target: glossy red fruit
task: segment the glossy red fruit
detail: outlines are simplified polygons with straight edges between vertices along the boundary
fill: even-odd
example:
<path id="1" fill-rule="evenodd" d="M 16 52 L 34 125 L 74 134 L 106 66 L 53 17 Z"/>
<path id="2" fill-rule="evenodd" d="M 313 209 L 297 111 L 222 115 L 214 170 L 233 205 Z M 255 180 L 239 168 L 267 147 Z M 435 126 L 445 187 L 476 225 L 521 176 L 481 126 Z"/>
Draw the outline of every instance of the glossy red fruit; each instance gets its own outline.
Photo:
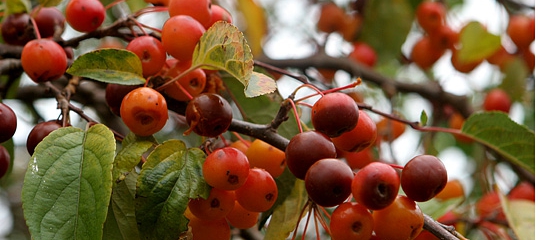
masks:
<path id="1" fill-rule="evenodd" d="M 2 20 L 1 31 L 2 38 L 4 42 L 8 44 L 15 45 L 24 46 L 26 43 L 35 38 L 34 30 L 30 21 L 30 15 L 26 13 L 18 13 L 14 14 L 9 14 L 6 18 Z"/>
<path id="2" fill-rule="evenodd" d="M 496 191 L 486 192 L 475 204 L 476 208 L 476 211 L 479 217 L 485 219 L 495 219 L 502 222 L 506 222 L 506 217 L 504 214 L 499 196 Z"/>
<path id="3" fill-rule="evenodd" d="M 182 62 L 186 62 L 191 61 L 194 49 L 205 30 L 204 26 L 192 17 L 185 15 L 176 15 L 168 19 L 164 24 L 162 30 L 162 42 L 165 49 L 170 55 Z"/>
<path id="4" fill-rule="evenodd" d="M 352 185 L 352 193 L 357 202 L 372 210 L 380 210 L 392 204 L 398 194 L 400 183 L 400 178 L 396 170 L 393 169 L 390 165 L 379 162 L 373 162 L 358 171 L 353 180 Z"/>
<path id="5" fill-rule="evenodd" d="M 331 139 L 337 149 L 348 152 L 358 152 L 363 150 L 369 147 L 376 141 L 377 137 L 377 127 L 375 123 L 369 116 L 366 112 L 359 110 L 359 115 L 358 122 L 355 127 L 352 131 L 345 132 L 339 136 Z"/>
<path id="6" fill-rule="evenodd" d="M 179 15 L 186 15 L 192 17 L 205 27 L 209 27 L 211 19 L 211 5 L 212 5 L 210 0 L 170 0 L 168 7 L 169 11 L 169 15 L 172 17 Z"/>
<path id="7" fill-rule="evenodd" d="M 21 55 L 21 64 L 23 69 L 32 80 L 37 83 L 54 80 L 59 78 L 64 74 L 67 67 L 67 55 L 63 48 L 57 43 L 49 39 L 36 39 L 27 43 L 23 48 Z M 36 61 L 36 59 L 40 59 L 40 61 Z"/>
<path id="8" fill-rule="evenodd" d="M 437 29 L 444 25 L 445 21 L 446 14 L 446 10 L 443 4 L 439 2 L 424 1 L 417 7 L 416 14 L 417 21 L 420 26 L 429 34 L 433 32 Z"/>
<path id="9" fill-rule="evenodd" d="M 166 59 L 166 52 L 161 42 L 157 39 L 153 37 L 149 36 L 141 36 L 134 39 L 126 46 L 126 50 L 128 50 L 136 54 L 141 61 L 142 64 L 143 74 L 144 77 L 152 76 L 160 71 L 165 63 Z"/>
<path id="10" fill-rule="evenodd" d="M 317 28 L 321 31 L 327 33 L 331 33 L 337 31 L 341 31 L 345 28 L 347 16 L 343 9 L 342 9 L 333 2 L 326 2 L 321 5 L 319 19 L 317 23 Z"/>
<path id="11" fill-rule="evenodd" d="M 225 147 L 216 150 L 207 156 L 202 168 L 203 176 L 205 180 L 210 186 L 225 190 L 235 190 L 242 186 L 246 181 L 249 174 L 250 164 L 245 154 L 239 150 L 231 147 Z"/>
<path id="12" fill-rule="evenodd" d="M 149 87 L 140 87 L 127 94 L 122 101 L 120 109 L 120 115 L 123 121 L 130 130 L 137 135 L 142 136 L 149 136 L 161 130 L 165 125 L 168 119 L 168 114 L 167 103 L 164 97 L 160 93 Z"/>
<path id="13" fill-rule="evenodd" d="M 335 147 L 329 138 L 317 131 L 306 131 L 293 136 L 287 146 L 285 152 L 287 165 L 292 174 L 300 179 L 304 179 L 307 171 L 314 163 L 324 158 L 335 158 L 337 155 Z"/>
<path id="14" fill-rule="evenodd" d="M 51 120 L 49 121 L 37 123 L 30 132 L 27 138 L 26 144 L 27 150 L 30 155 L 33 155 L 35 147 L 48 135 L 53 131 L 58 129 L 62 127 L 61 122 L 57 120 Z"/>
<path id="15" fill-rule="evenodd" d="M 0 143 L 4 142 L 12 138 L 17 128 L 17 118 L 14 112 L 9 106 L 4 104 L 5 103 L 0 103 Z"/>
<path id="16" fill-rule="evenodd" d="M 307 193 L 311 200 L 312 200 L 319 205 L 325 207 L 331 207 L 342 203 L 351 195 L 351 184 L 354 176 L 352 171 L 346 163 L 340 160 L 333 158 L 325 158 L 327 159 L 322 159 L 314 163 L 307 171 L 305 177 L 305 186 Z"/>
<path id="17" fill-rule="evenodd" d="M 351 97 L 344 93 L 336 92 L 333 93 L 325 94 L 313 105 L 311 113 L 311 120 L 315 129 L 331 138 L 339 136 L 345 132 L 350 131 L 355 127 L 358 122 L 359 115 L 357 103 Z"/>
<path id="18" fill-rule="evenodd" d="M 102 3 L 98 0 L 70 0 L 66 6 L 65 12 L 66 20 L 71 27 L 76 30 L 80 32 L 91 32 L 95 30 L 101 26 L 105 18 L 105 9 Z"/>
<path id="19" fill-rule="evenodd" d="M 488 91 L 484 99 L 483 108 L 486 111 L 501 111 L 507 113 L 509 113 L 510 109 L 512 105 L 512 102 L 509 95 L 503 90 L 498 88 Z"/>
<path id="20" fill-rule="evenodd" d="M 224 98 L 217 94 L 209 93 L 204 93 L 197 96 L 188 103 L 185 116 L 189 127 L 185 134 L 188 134 L 192 131 L 199 135 L 209 137 L 216 137 L 225 132 L 232 122 L 232 109 L 228 102 Z"/>
<path id="21" fill-rule="evenodd" d="M 109 108 L 115 115 L 120 116 L 120 109 L 123 98 L 130 92 L 136 89 L 143 86 L 139 85 L 125 85 L 109 83 L 106 88 L 105 91 L 105 98 L 106 102 L 109 107 Z"/>
<path id="22" fill-rule="evenodd" d="M 11 164 L 11 158 L 9 153 L 5 147 L 1 145 L 0 146 L 0 179 L 1 179 L 5 176 L 9 169 Z"/>
<path id="23" fill-rule="evenodd" d="M 245 183 L 239 188 L 235 190 L 236 199 L 240 205 L 249 211 L 256 212 L 263 212 L 269 210 L 274 204 L 278 196 L 278 192 L 277 185 L 275 181 L 270 174 L 266 170 L 257 168 L 251 168 L 248 177 Z"/>
<path id="24" fill-rule="evenodd" d="M 339 205 L 332 213 L 330 220 L 330 232 L 333 240 L 348 240 L 352 239 L 367 240 L 371 238 L 373 227 L 373 218 L 370 212 L 363 206 L 355 202 L 346 202 Z"/>
<path id="25" fill-rule="evenodd" d="M 191 71 L 184 76 L 177 80 L 176 79 L 176 83 L 169 84 L 164 90 L 165 94 L 179 101 L 188 101 L 195 97 L 199 95 L 205 90 L 206 84 L 206 74 L 203 69 L 198 68 L 192 71 Z M 190 62 L 176 62 L 171 69 L 167 70 L 166 76 L 172 80 L 190 68 L 191 64 Z M 182 86 L 184 90 L 186 90 L 188 94 L 185 93 L 181 88 Z"/>
<path id="26" fill-rule="evenodd" d="M 360 169 L 364 167 L 370 163 L 375 161 L 371 148 L 368 148 L 358 152 L 346 152 L 344 153 L 344 157 L 347 163 L 353 170 Z"/>
<path id="27" fill-rule="evenodd" d="M 406 195 L 411 199 L 418 202 L 428 201 L 444 189 L 447 183 L 448 178 L 446 169 L 441 160 L 434 156 L 430 155 L 418 155 L 411 159 L 404 167 L 401 174 L 401 186 Z"/>
<path id="28" fill-rule="evenodd" d="M 212 221 L 213 220 L 218 220 L 225 217 L 234 207 L 235 201 L 235 193 L 232 191 L 223 190 L 215 188 L 211 188 L 209 195 L 206 199 L 202 198 L 190 199 L 188 206 L 191 213 L 198 218 L 204 220 Z"/>
<path id="29" fill-rule="evenodd" d="M 524 181 L 516 185 L 508 194 L 508 199 L 518 199 L 529 200 L 534 202 L 535 200 L 535 185 L 534 187 L 531 183 Z"/>
<path id="30" fill-rule="evenodd" d="M 64 15 L 58 8 L 54 7 L 45 7 L 41 8 L 35 8 L 33 12 L 35 13 L 36 9 L 40 11 L 34 16 L 34 20 L 38 27 L 41 38 L 53 37 L 57 32 L 58 36 L 64 32 L 65 26 L 65 19 Z"/>
<path id="31" fill-rule="evenodd" d="M 535 39 L 534 27 L 531 27 L 531 25 L 534 26 L 534 18 L 529 17 L 524 15 L 514 15 L 510 16 L 506 32 L 511 39 L 519 49 L 527 49 L 530 45 Z"/>
<path id="32" fill-rule="evenodd" d="M 435 47 L 441 49 L 454 49 L 459 40 L 459 33 L 455 31 L 448 26 L 447 25 L 443 25 L 432 32 L 430 36 Z"/>
<path id="33" fill-rule="evenodd" d="M 252 227 L 256 225 L 258 221 L 259 217 L 260 214 L 258 212 L 250 211 L 247 210 L 243 207 L 236 201 L 233 209 L 227 214 L 226 218 L 230 225 L 233 227 L 240 229 L 247 229 Z"/>
<path id="34" fill-rule="evenodd" d="M 231 230 L 229 225 L 226 219 L 224 218 L 218 220 L 210 221 L 203 220 L 195 217 L 191 217 L 188 226 L 191 227 L 191 232 L 193 235 L 192 240 L 230 240 L 231 236 Z M 211 229 L 211 231 L 208 230 Z"/>
<path id="35" fill-rule="evenodd" d="M 421 233 L 424 223 L 424 217 L 422 211 L 414 201 L 403 195 L 399 195 L 392 204 L 385 208 L 380 210 L 373 211 L 374 229 L 375 234 L 380 238 L 386 240 L 394 240 L 413 239 Z"/>
<path id="36" fill-rule="evenodd" d="M 350 53 L 348 57 L 353 60 L 357 62 L 365 65 L 369 67 L 374 67 L 377 61 L 377 54 L 373 48 L 366 43 L 361 42 L 357 42 L 353 44 L 353 49 L 351 53 Z"/>
<path id="37" fill-rule="evenodd" d="M 416 42 L 411 51 L 410 60 L 414 63 L 420 68 L 425 70 L 431 68 L 443 54 L 445 50 L 438 47 L 432 40 L 429 36 L 424 36 Z"/>
<path id="38" fill-rule="evenodd" d="M 230 23 L 232 23 L 232 17 L 230 13 L 225 9 L 222 7 L 218 5 L 212 4 L 211 9 L 211 20 L 209 26 L 209 27 L 213 25 L 215 23 L 219 21 L 224 21 Z"/>

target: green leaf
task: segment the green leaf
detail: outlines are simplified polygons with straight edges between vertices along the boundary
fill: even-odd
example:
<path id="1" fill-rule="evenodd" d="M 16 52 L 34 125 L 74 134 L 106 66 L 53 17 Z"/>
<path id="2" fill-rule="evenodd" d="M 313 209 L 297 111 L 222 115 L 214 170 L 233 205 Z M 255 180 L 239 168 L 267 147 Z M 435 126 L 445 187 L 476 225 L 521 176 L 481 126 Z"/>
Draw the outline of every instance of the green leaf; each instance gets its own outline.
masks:
<path id="1" fill-rule="evenodd" d="M 217 22 L 204 33 L 195 49 L 193 55 L 192 66 L 225 71 L 234 77 L 243 84 L 246 89 L 244 94 L 248 97 L 253 97 L 274 91 L 276 89 L 266 84 L 266 79 L 259 76 L 252 77 L 253 67 L 253 56 L 249 46 L 241 31 L 235 26 L 226 22 Z M 258 87 L 253 87 L 248 91 L 248 86 L 255 83 Z M 258 79 L 264 83 L 260 84 L 256 81 Z M 265 86 L 262 88 L 259 86 Z M 253 78 L 254 82 L 251 81 Z"/>
<path id="2" fill-rule="evenodd" d="M 60 4 L 63 0 L 39 0 L 38 2 L 44 7 L 54 7 Z"/>
<path id="3" fill-rule="evenodd" d="M 134 202 L 138 174 L 134 171 L 131 171 L 123 181 L 114 186 L 112 192 L 111 200 L 107 217 L 107 220 L 104 225 L 103 239 L 124 239 L 135 240 L 140 239 L 139 232 L 134 229 L 137 229 L 137 224 L 135 214 L 135 200 Z"/>
<path id="4" fill-rule="evenodd" d="M 464 201 L 464 197 L 460 197 L 456 198 L 450 199 L 444 201 L 440 201 L 436 199 L 434 199 L 424 202 L 417 202 L 418 205 L 424 214 L 426 214 L 430 216 L 434 219 L 438 219 L 439 218 L 449 211 L 456 208 L 458 206 Z"/>
<path id="5" fill-rule="evenodd" d="M 367 1 L 366 5 L 364 21 L 362 27 L 362 33 L 359 40 L 366 42 L 375 49 L 378 54 L 378 62 L 383 63 L 394 60 L 400 57 L 401 53 L 401 47 L 405 41 L 411 28 L 414 18 L 414 11 L 408 1 L 404 0 L 379 0 L 375 1 Z M 392 29 L 390 32 L 388 29 Z"/>
<path id="6" fill-rule="evenodd" d="M 116 146 L 113 134 L 105 125 L 99 124 L 91 127 L 86 131 L 72 127 L 61 128 L 51 133 L 38 144 L 29 162 L 23 185 L 22 196 L 24 215 L 33 239 L 101 239 L 104 223 L 106 219 L 112 185 L 112 176 L 111 172 Z"/>
<path id="7" fill-rule="evenodd" d="M 483 144 L 496 152 L 509 161 L 517 165 L 522 167 L 529 172 L 534 173 L 535 159 L 534 144 L 535 138 L 534 133 L 522 125 L 518 124 L 509 118 L 507 114 L 500 112 L 493 111 L 493 112 L 476 113 L 470 116 L 465 122 L 462 128 L 462 132 L 471 138 Z"/>
<path id="8" fill-rule="evenodd" d="M 468 63 L 475 62 L 484 59 L 488 57 L 494 53 L 500 48 L 501 44 L 501 38 L 500 36 L 489 33 L 485 27 L 480 23 L 476 21 L 472 21 L 465 26 L 461 31 L 459 40 L 462 46 L 458 51 L 458 58 L 459 62 Z"/>
<path id="9" fill-rule="evenodd" d="M 140 59 L 133 52 L 120 49 L 98 49 L 79 56 L 67 70 L 66 72 L 72 75 L 84 77 L 107 83 L 111 83 L 127 85 L 135 85 L 145 83 L 145 80 L 142 76 L 142 65 Z"/>
<path id="10" fill-rule="evenodd" d="M 21 13 L 26 13 L 30 12 L 31 8 L 31 4 L 29 0 L 10 0 L 5 2 L 6 4 L 6 11 L 4 16 L 6 16 L 10 14 Z"/>
<path id="11" fill-rule="evenodd" d="M 526 92 L 526 81 L 529 71 L 523 59 L 517 57 L 505 64 L 502 70 L 504 77 L 502 82 L 499 87 L 505 90 L 509 95 L 513 101 L 524 101 L 527 95 Z"/>
<path id="12" fill-rule="evenodd" d="M 519 239 L 525 240 L 526 239 L 533 239 L 535 235 L 535 203 L 531 201 L 519 199 L 508 199 L 504 196 L 500 196 L 501 198 L 501 204 L 506 217 L 510 226 Z"/>
<path id="13" fill-rule="evenodd" d="M 187 230 L 188 219 L 184 215 L 185 210 L 190 199 L 201 197 L 205 198 L 208 196 L 210 188 L 206 183 L 202 175 L 202 164 L 206 156 L 204 152 L 197 148 L 193 148 L 187 149 L 184 143 L 179 140 L 169 140 L 160 145 L 151 152 L 142 168 L 140 175 L 137 182 L 137 189 L 135 202 L 136 210 L 136 217 L 141 237 L 147 239 L 158 239 L 162 240 L 173 239 L 178 239 L 181 233 Z"/>
<path id="14" fill-rule="evenodd" d="M 302 212 L 304 206 L 308 200 L 307 193 L 305 190 L 304 181 L 297 179 L 294 183 L 294 187 L 289 195 L 284 201 L 284 202 L 275 208 L 273 212 L 272 217 L 269 224 L 265 234 L 265 239 L 286 239 L 295 228 L 297 224 L 298 219 L 307 213 L 308 211 Z"/>
<path id="15" fill-rule="evenodd" d="M 420 116 L 422 126 L 423 126 L 427 125 L 428 119 L 427 112 L 426 114 L 425 110 L 422 110 L 421 117 Z"/>
<path id="16" fill-rule="evenodd" d="M 134 134 L 131 132 L 122 140 L 122 148 L 118 153 L 115 158 L 113 170 L 113 179 L 117 182 L 124 180 L 125 176 L 132 171 L 137 164 L 141 161 L 141 156 L 151 148 L 155 144 L 157 144 L 156 140 L 151 136 L 149 137 L 141 137 Z"/>

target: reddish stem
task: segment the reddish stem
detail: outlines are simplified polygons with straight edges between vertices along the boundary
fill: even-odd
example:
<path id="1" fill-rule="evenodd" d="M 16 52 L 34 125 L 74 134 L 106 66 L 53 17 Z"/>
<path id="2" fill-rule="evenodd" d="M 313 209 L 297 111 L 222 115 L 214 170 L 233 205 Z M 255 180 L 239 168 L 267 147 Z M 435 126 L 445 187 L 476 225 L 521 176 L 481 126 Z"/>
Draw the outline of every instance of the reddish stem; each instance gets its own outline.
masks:
<path id="1" fill-rule="evenodd" d="M 388 163 L 388 165 L 396 169 L 401 169 L 402 171 L 404 167 L 400 165 L 394 164 L 392 164 Z"/>
<path id="2" fill-rule="evenodd" d="M 288 101 L 291 105 L 295 119 L 298 128 L 300 133 L 304 132 L 303 131 L 301 124 L 301 122 L 298 113 L 295 103 L 291 98 L 287 98 L 286 101 Z"/>
<path id="3" fill-rule="evenodd" d="M 105 6 L 105 10 L 107 10 L 120 3 L 126 1 L 124 0 L 116 0 L 114 1 L 109 4 Z"/>

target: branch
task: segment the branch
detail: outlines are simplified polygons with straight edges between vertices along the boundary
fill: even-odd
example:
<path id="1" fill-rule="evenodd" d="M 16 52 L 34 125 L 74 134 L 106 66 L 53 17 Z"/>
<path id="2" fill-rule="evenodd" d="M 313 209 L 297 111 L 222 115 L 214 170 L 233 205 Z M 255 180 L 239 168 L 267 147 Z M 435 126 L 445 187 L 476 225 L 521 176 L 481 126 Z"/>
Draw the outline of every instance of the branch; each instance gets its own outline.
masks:
<path id="1" fill-rule="evenodd" d="M 444 91 L 438 83 L 433 81 L 421 83 L 422 84 L 407 83 L 381 75 L 367 67 L 353 62 L 346 58 L 337 58 L 329 56 L 323 53 L 321 53 L 304 58 L 296 59 L 271 59 L 263 55 L 258 61 L 281 68 L 291 68 L 306 69 L 312 67 L 339 70 L 343 70 L 354 76 L 360 77 L 364 81 L 370 82 L 377 85 L 389 96 L 394 96 L 397 92 L 410 93 L 415 93 L 432 102 L 437 102 L 443 104 L 448 104 L 461 113 L 466 118 L 474 111 L 466 96 L 455 95 Z"/>

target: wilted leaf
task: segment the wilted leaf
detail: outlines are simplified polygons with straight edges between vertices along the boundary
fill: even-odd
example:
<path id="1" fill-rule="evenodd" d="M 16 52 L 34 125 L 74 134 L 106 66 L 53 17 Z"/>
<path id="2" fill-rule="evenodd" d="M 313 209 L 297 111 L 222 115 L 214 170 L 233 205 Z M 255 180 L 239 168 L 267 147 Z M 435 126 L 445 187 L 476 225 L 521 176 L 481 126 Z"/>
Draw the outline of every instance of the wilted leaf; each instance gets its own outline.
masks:
<path id="1" fill-rule="evenodd" d="M 253 70 L 253 57 L 250 48 L 241 31 L 235 26 L 226 22 L 221 21 L 216 23 L 206 31 L 200 39 L 193 54 L 192 66 L 201 66 L 205 68 L 225 71 L 234 77 L 246 87 L 249 83 Z"/>
<path id="2" fill-rule="evenodd" d="M 156 140 L 152 136 L 148 137 L 143 137 L 137 136 L 131 132 L 122 140 L 122 147 L 118 153 L 115 158 L 113 170 L 113 179 L 117 182 L 123 180 L 128 173 L 132 171 L 137 164 L 141 161 L 141 156 L 151 147 L 155 144 L 157 144 Z"/>
<path id="3" fill-rule="evenodd" d="M 133 53 L 129 51 L 120 49 L 98 49 L 79 56 L 67 70 L 66 72 L 72 75 L 90 78 L 102 82 L 126 85 L 135 85 L 145 83 L 145 80 L 142 76 L 142 65 L 140 59 Z"/>
<path id="4" fill-rule="evenodd" d="M 112 132 L 105 125 L 100 124 L 90 127 L 86 132 L 80 129 L 72 127 L 61 128 L 53 132 L 38 144 L 29 162 L 22 191 L 22 196 L 24 215 L 33 239 L 101 239 L 111 194 L 112 180 L 111 170 L 115 152 L 115 140 Z"/>
<path id="5" fill-rule="evenodd" d="M 204 152 L 197 148 L 191 148 L 187 149 L 184 143 L 178 140 L 169 140 L 155 148 L 147 158 L 147 162 L 143 166 L 137 184 L 137 189 L 135 202 L 136 206 L 136 218 L 142 238 L 163 240 L 172 239 L 177 240 L 181 233 L 187 230 L 188 219 L 184 215 L 189 199 L 208 196 L 210 188 L 206 183 L 202 175 L 202 164 L 206 156 Z"/>
<path id="6" fill-rule="evenodd" d="M 286 239 L 295 228 L 297 224 L 298 219 L 302 216 L 307 213 L 307 211 L 302 213 L 303 208 L 306 203 L 308 198 L 305 190 L 304 181 L 297 179 L 295 182 L 291 192 L 285 200 L 278 206 L 274 210 L 269 224 L 265 234 L 265 239 Z"/>
<path id="7" fill-rule="evenodd" d="M 518 124 L 509 118 L 506 113 L 494 112 L 477 113 L 470 116 L 465 122 L 461 131 L 471 138 L 483 144 L 496 152 L 509 161 L 517 165 L 522 167 L 529 172 L 534 173 L 535 159 L 534 149 L 535 145 L 534 143 L 535 139 L 534 133 L 525 127 Z"/>
<path id="8" fill-rule="evenodd" d="M 534 239 L 535 233 L 535 203 L 532 201 L 517 199 L 508 199 L 504 196 L 500 196 L 501 198 L 501 204 L 509 224 L 518 238 L 517 239 L 523 240 Z"/>
<path id="9" fill-rule="evenodd" d="M 247 24 L 245 32 L 253 53 L 253 55 L 257 56 L 262 53 L 262 42 L 267 32 L 266 15 L 263 8 L 255 3 L 253 0 L 240 0 L 237 2 L 239 11 L 241 12 L 245 20 L 244 22 Z"/>
<path id="10" fill-rule="evenodd" d="M 250 79 L 248 84 L 245 90 L 245 95 L 248 97 L 254 97 L 266 94 L 273 92 L 277 89 L 277 85 L 274 79 L 273 79 L 268 76 L 261 73 L 255 72 L 253 72 Z"/>
<path id="11" fill-rule="evenodd" d="M 484 59 L 488 57 L 494 53 L 500 48 L 501 40 L 500 36 L 495 35 L 488 32 L 486 28 L 479 22 L 474 21 L 467 24 L 461 31 L 459 40 L 462 46 L 458 51 L 458 61 L 465 63 L 469 63 Z"/>

